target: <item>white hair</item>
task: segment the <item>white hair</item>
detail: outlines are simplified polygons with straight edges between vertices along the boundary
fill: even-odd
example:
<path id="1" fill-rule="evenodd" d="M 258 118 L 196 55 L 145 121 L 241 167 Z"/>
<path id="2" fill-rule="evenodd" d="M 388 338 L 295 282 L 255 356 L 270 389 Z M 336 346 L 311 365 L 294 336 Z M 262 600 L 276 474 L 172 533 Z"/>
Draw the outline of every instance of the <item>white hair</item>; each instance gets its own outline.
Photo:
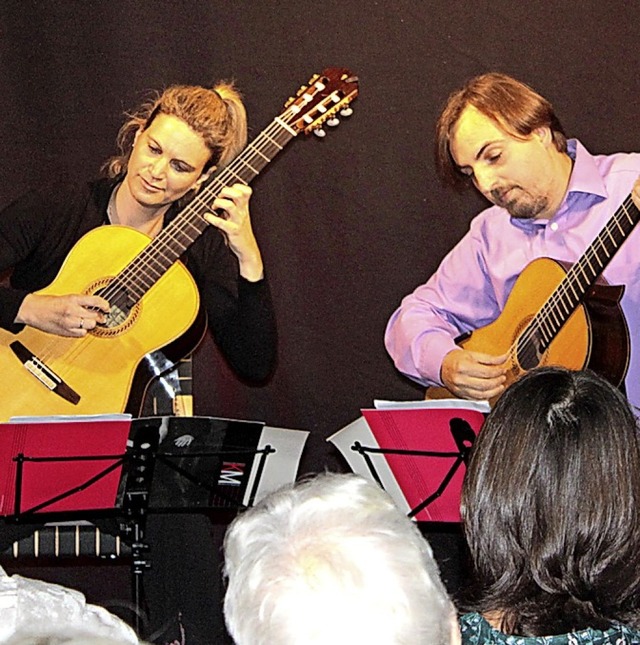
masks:
<path id="1" fill-rule="evenodd" d="M 27 578 L 16 574 L 9 576 L 0 566 L 0 643 L 10 645 L 139 645 L 139 640 L 133 629 L 121 619 L 100 606 L 87 603 L 85 597 L 80 591 L 42 580 Z"/>
<path id="2" fill-rule="evenodd" d="M 391 498 L 377 484 L 355 475 L 324 474 L 273 493 L 235 519 L 224 536 L 225 572 L 229 582 L 223 605 L 227 626 L 237 645 L 314 645 L 321 644 L 342 645 L 365 642 L 371 645 L 446 645 L 450 643 L 456 613 L 442 583 L 430 547 L 417 528 L 395 505 Z"/>
<path id="3" fill-rule="evenodd" d="M 59 632 L 44 634 L 18 634 L 9 640 L 5 641 L 5 645 L 128 645 L 130 641 L 112 637 L 96 635 L 95 632 L 87 632 L 70 630 L 65 633 Z M 144 645 L 141 641 L 139 645 Z"/>

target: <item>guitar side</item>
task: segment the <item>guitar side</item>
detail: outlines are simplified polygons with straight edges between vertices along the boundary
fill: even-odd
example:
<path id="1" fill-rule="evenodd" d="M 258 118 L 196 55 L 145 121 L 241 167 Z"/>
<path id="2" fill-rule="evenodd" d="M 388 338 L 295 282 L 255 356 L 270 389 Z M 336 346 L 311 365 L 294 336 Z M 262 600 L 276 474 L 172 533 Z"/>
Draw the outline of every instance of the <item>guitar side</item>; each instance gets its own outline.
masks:
<path id="1" fill-rule="evenodd" d="M 199 295 L 193 278 L 181 263 L 175 262 L 140 300 L 123 323 L 108 329 L 98 328 L 82 338 L 69 338 L 57 336 L 29 327 L 15 335 L 0 329 L 0 361 L 5 379 L 11 386 L 0 390 L 0 421 L 6 421 L 12 416 L 21 415 L 88 414 L 122 412 L 125 408 L 136 368 L 145 355 L 175 340 L 191 327 L 198 312 Z M 56 279 L 38 294 L 61 295 L 71 293 L 94 293 L 106 284 L 149 244 L 150 240 L 146 235 L 127 227 L 109 226 L 92 230 L 77 242 L 66 259 Z M 80 397 L 77 403 L 73 403 L 51 390 L 30 372 L 10 346 L 16 342 L 40 359 Z"/>
<path id="2" fill-rule="evenodd" d="M 617 386 L 623 381 L 628 364 L 629 346 L 628 330 L 618 303 L 624 288 L 598 283 L 593 288 L 583 304 L 579 305 L 560 329 L 546 351 L 539 357 L 536 366 L 522 366 L 512 351 L 507 362 L 507 387 L 532 367 L 554 365 L 574 370 L 592 368 Z M 495 355 L 506 353 L 514 346 L 523 330 L 538 313 L 567 273 L 565 266 L 561 263 L 547 258 L 540 258 L 530 263 L 516 281 L 502 313 L 494 322 L 475 331 L 459 343 L 461 348 Z M 426 393 L 426 399 L 458 398 L 444 387 L 429 387 Z"/>

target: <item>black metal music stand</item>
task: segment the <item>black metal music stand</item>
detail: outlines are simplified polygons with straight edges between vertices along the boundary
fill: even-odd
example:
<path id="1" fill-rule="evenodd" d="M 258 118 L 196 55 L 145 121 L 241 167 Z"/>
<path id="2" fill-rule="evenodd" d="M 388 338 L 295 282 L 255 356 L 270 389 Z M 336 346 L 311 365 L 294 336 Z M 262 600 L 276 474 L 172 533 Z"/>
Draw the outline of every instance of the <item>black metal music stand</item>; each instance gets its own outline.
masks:
<path id="1" fill-rule="evenodd" d="M 146 521 L 149 513 L 207 512 L 219 509 L 238 511 L 253 504 L 268 457 L 277 451 L 272 445 L 257 446 L 264 423 L 200 417 L 152 417 L 132 420 L 124 453 L 110 455 L 30 456 L 20 452 L 11 458 L 15 468 L 14 513 L 6 518 L 10 522 L 41 525 L 45 522 L 86 519 L 110 521 L 122 539 L 131 546 L 132 560 L 131 566 L 135 629 L 139 635 L 145 606 L 143 574 L 152 564 L 149 557 L 150 547 L 145 538 Z M 70 463 L 110 462 L 90 477 L 27 508 L 23 508 L 26 464 L 59 464 L 67 469 Z M 120 480 L 115 498 L 104 500 L 104 508 L 55 511 L 56 506 L 96 485 L 120 468 Z"/>
<path id="2" fill-rule="evenodd" d="M 443 451 L 413 450 L 365 446 L 359 441 L 354 441 L 350 449 L 361 456 L 365 463 L 370 475 L 384 489 L 384 484 L 371 458 L 372 454 L 389 455 L 398 455 L 423 458 L 431 460 L 453 460 L 449 469 L 438 483 L 434 481 L 432 486 L 433 492 L 416 505 L 408 512 L 408 516 L 413 518 L 443 495 L 459 468 L 468 464 L 471 449 L 475 440 L 476 435 L 470 424 L 465 420 L 454 416 L 449 421 L 450 432 L 458 451 Z M 426 469 L 422 471 L 427 473 Z"/>

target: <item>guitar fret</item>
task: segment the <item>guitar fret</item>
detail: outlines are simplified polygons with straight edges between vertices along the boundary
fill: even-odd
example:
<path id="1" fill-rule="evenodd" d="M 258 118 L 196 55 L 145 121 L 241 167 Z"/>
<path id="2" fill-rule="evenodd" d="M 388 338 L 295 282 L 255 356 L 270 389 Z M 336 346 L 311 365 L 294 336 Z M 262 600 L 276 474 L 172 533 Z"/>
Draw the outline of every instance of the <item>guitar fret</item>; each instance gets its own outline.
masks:
<path id="1" fill-rule="evenodd" d="M 278 142 L 274 139 L 265 134 L 264 133 L 264 137 L 268 139 L 277 149 L 281 150 L 282 148 Z"/>
<path id="2" fill-rule="evenodd" d="M 590 280 L 589 276 L 585 270 L 585 267 L 580 262 L 575 265 L 575 279 L 582 292 L 585 288 L 589 284 Z M 587 261 L 591 270 L 591 275 L 594 274 L 592 265 Z M 584 286 L 581 280 L 581 277 L 584 281 Z"/>
<path id="3" fill-rule="evenodd" d="M 592 274 L 596 274 L 596 272 L 591 263 L 589 257 L 585 256 L 584 260 L 587 265 L 588 265 L 590 270 L 591 270 Z"/>
<path id="4" fill-rule="evenodd" d="M 552 311 L 553 320 L 555 327 L 553 328 L 557 328 L 557 327 L 560 323 L 560 321 L 559 312 L 555 311 Z"/>
<path id="5" fill-rule="evenodd" d="M 239 172 L 234 172 L 233 170 L 229 169 L 227 169 L 228 173 L 233 175 L 239 182 L 243 183 L 247 183 L 244 178 L 243 178 Z"/>
<path id="6" fill-rule="evenodd" d="M 196 235 L 192 240 L 193 241 L 201 231 L 200 230 L 195 224 L 195 223 L 189 220 L 185 220 L 185 224 L 193 229 L 196 233 Z M 186 232 L 185 231 L 185 235 L 189 235 Z M 189 237 L 191 240 L 190 236 Z"/>
<path id="7" fill-rule="evenodd" d="M 614 223 L 618 229 L 618 230 L 620 233 L 620 235 L 624 235 L 625 233 L 624 229 L 621 222 L 620 223 L 616 217 L 613 221 L 613 225 Z"/>
<path id="8" fill-rule="evenodd" d="M 594 254 L 599 264 L 598 273 L 601 271 L 611 258 L 613 254 L 617 249 L 616 245 L 611 251 L 606 243 L 607 239 L 603 236 L 599 236 L 594 243 Z M 604 261 L 600 259 L 598 249 L 604 252 L 605 257 Z"/>
<path id="9" fill-rule="evenodd" d="M 296 133 L 288 124 L 279 117 L 277 117 L 274 121 L 280 125 L 283 129 L 284 130 L 288 131 L 293 137 Z M 311 96 L 307 94 L 305 98 L 309 99 L 312 97 Z"/>
<path id="10" fill-rule="evenodd" d="M 553 333 L 553 329 L 545 329 L 542 327 L 540 327 L 540 336 L 545 343 L 549 337 L 550 338 L 551 337 Z"/>
<path id="11" fill-rule="evenodd" d="M 629 222 L 632 225 L 636 223 L 630 215 L 624 203 L 623 203 L 621 207 L 623 213 L 626 215 Z"/>
<path id="12" fill-rule="evenodd" d="M 254 148 L 256 153 L 262 157 L 265 161 L 266 162 L 270 162 L 271 160 L 269 157 L 262 153 L 259 149 L 255 148 Z"/>
<path id="13" fill-rule="evenodd" d="M 612 231 L 610 231 L 608 225 L 603 231 L 603 233 L 607 235 L 612 244 L 613 248 L 617 247 L 617 243 L 615 238 L 614 237 L 613 238 Z M 622 233 L 622 229 L 621 229 L 618 224 L 618 227 Z M 617 226 L 617 222 L 615 222 L 616 224 Z"/>

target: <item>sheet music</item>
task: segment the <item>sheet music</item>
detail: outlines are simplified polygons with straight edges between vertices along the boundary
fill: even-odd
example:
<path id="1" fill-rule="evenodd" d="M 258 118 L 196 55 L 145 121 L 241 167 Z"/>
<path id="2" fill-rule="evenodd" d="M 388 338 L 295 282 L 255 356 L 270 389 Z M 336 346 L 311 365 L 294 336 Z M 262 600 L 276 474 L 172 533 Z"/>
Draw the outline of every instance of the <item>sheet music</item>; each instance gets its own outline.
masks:
<path id="1" fill-rule="evenodd" d="M 363 409 L 361 417 L 327 439 L 337 447 L 353 471 L 374 481 L 379 480 L 399 508 L 419 521 L 444 522 L 459 522 L 459 496 L 465 469 L 465 463 L 474 440 L 484 421 L 487 408 L 482 402 L 461 401 L 456 399 L 410 402 L 394 402 L 376 409 Z"/>
<path id="2" fill-rule="evenodd" d="M 129 421 L 133 418 L 131 414 L 121 413 L 105 413 L 103 414 L 79 415 L 62 415 L 40 416 L 15 416 L 10 418 L 9 423 L 19 423 L 23 424 L 42 423 L 63 423 L 86 422 L 117 421 Z"/>
<path id="3" fill-rule="evenodd" d="M 372 473 L 367 464 L 359 453 L 353 450 L 352 446 L 357 442 L 365 446 L 380 447 L 364 417 L 360 417 L 326 439 L 335 445 L 347 461 L 353 472 L 369 479 L 373 479 Z M 380 454 L 371 454 L 370 459 L 384 489 L 391 497 L 400 510 L 406 514 L 411 511 L 411 507 L 397 481 L 384 455 Z"/>
<path id="4" fill-rule="evenodd" d="M 73 415 L 54 417 L 27 417 L 27 421 L 16 420 L 0 425 L 0 516 L 24 512 L 37 507 L 46 513 L 61 513 L 110 509 L 114 508 L 122 464 L 131 423 L 127 414 L 105 419 L 98 415 Z M 22 480 L 18 479 L 17 457 L 23 455 Z M 19 491 L 20 509 L 14 508 Z"/>
<path id="5" fill-rule="evenodd" d="M 484 413 L 490 413 L 491 407 L 489 401 L 483 400 L 479 401 L 459 399 L 439 399 L 427 400 L 405 401 L 394 401 L 379 399 L 374 399 L 374 405 L 375 409 L 456 409 L 473 410 Z"/>
<path id="6" fill-rule="evenodd" d="M 249 477 L 249 481 L 243 502 L 246 506 L 257 502 L 269 493 L 295 481 L 303 449 L 309 434 L 308 430 L 304 431 L 265 426 L 262 430 L 257 448 L 261 450 L 269 446 L 276 449 L 276 452 L 268 455 L 266 466 L 260 478 L 254 501 L 250 500 L 250 495 L 259 474 L 258 469 L 258 462 L 254 462 Z"/>

